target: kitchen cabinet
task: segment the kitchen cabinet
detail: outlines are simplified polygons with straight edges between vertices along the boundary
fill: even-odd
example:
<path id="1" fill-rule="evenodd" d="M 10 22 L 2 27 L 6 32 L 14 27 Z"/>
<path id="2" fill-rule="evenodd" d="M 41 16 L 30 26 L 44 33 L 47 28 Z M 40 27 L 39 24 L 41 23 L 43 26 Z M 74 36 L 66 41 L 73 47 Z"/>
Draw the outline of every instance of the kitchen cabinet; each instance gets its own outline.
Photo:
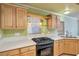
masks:
<path id="1" fill-rule="evenodd" d="M 47 27 L 50 31 L 52 28 L 52 19 L 48 19 L 47 22 Z"/>
<path id="2" fill-rule="evenodd" d="M 55 56 L 59 56 L 59 55 L 63 54 L 64 50 L 64 42 L 61 38 L 60 40 L 55 40 L 54 43 L 54 54 Z"/>
<path id="3" fill-rule="evenodd" d="M 20 54 L 19 53 L 19 49 L 14 49 L 16 50 L 7 51 L 7 55 L 9 56 L 10 55 L 11 56 Z"/>
<path id="4" fill-rule="evenodd" d="M 42 25 L 45 30 L 45 31 L 43 29 L 43 32 L 48 31 L 47 32 L 49 33 L 57 28 L 56 27 L 57 24 L 56 24 L 58 20 L 57 19 L 58 16 L 53 14 L 48 14 L 50 15 L 47 15 L 43 18 L 46 18 L 42 20 Z"/>
<path id="5" fill-rule="evenodd" d="M 29 51 L 27 52 L 21 53 L 21 56 L 35 56 L 37 54 L 33 51 Z"/>
<path id="6" fill-rule="evenodd" d="M 47 22 L 47 26 L 48 30 L 55 29 L 56 27 L 56 22 L 57 16 L 55 15 L 47 15 L 46 18 Z"/>
<path id="7" fill-rule="evenodd" d="M 55 40 L 54 43 L 54 55 L 56 56 L 65 54 L 70 55 L 75 55 L 79 54 L 79 46 L 78 48 L 79 44 L 79 41 L 75 39 L 71 39 L 65 38 L 66 39 Z"/>
<path id="8" fill-rule="evenodd" d="M 5 4 L 1 4 L 0 6 L 1 16 L 0 14 L 1 18 L 1 21 L 0 19 L 1 23 L 1 28 L 4 29 L 26 29 L 27 21 L 27 13 L 26 9 L 19 7 L 14 6 Z"/>
<path id="9" fill-rule="evenodd" d="M 0 52 L 0 56 L 12 56 L 20 54 L 19 53 L 19 49 L 15 49 L 13 50 L 6 51 L 4 52 Z"/>
<path id="10" fill-rule="evenodd" d="M 64 39 L 64 52 L 62 52 L 68 54 L 72 55 L 76 55 L 77 53 L 77 47 L 76 49 L 77 45 L 77 41 L 74 39 Z"/>
<path id="11" fill-rule="evenodd" d="M 34 46 L 31 46 L 27 47 L 21 48 L 20 52 L 21 56 L 35 56 L 36 54 L 36 47 Z"/>
<path id="12" fill-rule="evenodd" d="M 16 25 L 17 29 L 22 29 L 26 28 L 27 18 L 27 11 L 23 8 L 17 7 L 16 10 Z"/>
<path id="13" fill-rule="evenodd" d="M 15 7 L 8 5 L 2 5 L 0 6 L 1 12 L 1 28 L 4 29 L 14 29 L 15 27 L 15 23 L 14 25 L 15 21 L 14 23 L 15 19 Z"/>
<path id="14" fill-rule="evenodd" d="M 53 14 L 52 17 L 52 28 L 55 29 L 56 27 L 57 18 L 58 16 Z"/>
<path id="15" fill-rule="evenodd" d="M 32 45 L 34 46 L 31 46 L 20 48 L 12 50 L 1 52 L 0 51 L 0 56 L 35 56 L 36 54 L 36 46 Z"/>
<path id="16" fill-rule="evenodd" d="M 7 56 L 8 55 L 7 52 L 0 52 L 0 56 Z"/>
<path id="17" fill-rule="evenodd" d="M 55 40 L 54 43 L 54 52 L 53 50 L 54 56 L 58 56 L 60 52 L 59 51 L 59 40 Z"/>
<path id="18" fill-rule="evenodd" d="M 77 54 L 79 54 L 79 40 L 77 40 Z"/>
<path id="19" fill-rule="evenodd" d="M 50 30 L 51 30 L 52 24 L 52 19 L 51 15 L 46 15 L 45 20 L 46 18 L 47 25 L 47 29 Z"/>
<path id="20" fill-rule="evenodd" d="M 59 49 L 58 47 L 59 51 L 59 55 L 62 55 L 64 51 L 64 40 L 60 39 L 58 43 L 59 43 Z"/>

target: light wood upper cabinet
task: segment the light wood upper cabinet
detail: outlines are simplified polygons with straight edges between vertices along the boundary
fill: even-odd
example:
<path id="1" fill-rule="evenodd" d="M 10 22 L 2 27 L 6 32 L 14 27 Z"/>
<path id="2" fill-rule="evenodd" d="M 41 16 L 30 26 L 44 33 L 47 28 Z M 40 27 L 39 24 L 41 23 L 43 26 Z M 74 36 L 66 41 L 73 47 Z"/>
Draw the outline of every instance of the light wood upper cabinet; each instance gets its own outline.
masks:
<path id="1" fill-rule="evenodd" d="M 25 29 L 26 28 L 27 20 L 27 13 L 26 9 L 19 7 L 9 5 L 3 4 L 0 5 L 1 15 L 1 28 L 4 29 Z"/>
<path id="2" fill-rule="evenodd" d="M 4 29 L 12 29 L 16 26 L 14 24 L 15 22 L 14 23 L 15 19 L 15 7 L 8 5 L 1 5 L 1 28 Z"/>
<path id="3" fill-rule="evenodd" d="M 48 19 L 50 20 L 47 20 L 47 26 L 49 30 L 52 29 L 52 19 Z"/>
<path id="4" fill-rule="evenodd" d="M 52 15 L 52 28 L 56 28 L 57 16 L 58 15 Z"/>
<path id="5" fill-rule="evenodd" d="M 18 8 L 17 6 L 16 11 L 16 26 L 18 29 L 22 29 L 26 28 L 26 24 L 27 20 L 26 22 L 27 18 L 27 13 L 25 9 L 21 8 Z"/>
<path id="6" fill-rule="evenodd" d="M 47 22 L 47 29 L 50 30 L 57 28 L 56 27 L 56 22 L 57 16 L 53 14 L 50 14 L 45 17 L 45 18 Z"/>

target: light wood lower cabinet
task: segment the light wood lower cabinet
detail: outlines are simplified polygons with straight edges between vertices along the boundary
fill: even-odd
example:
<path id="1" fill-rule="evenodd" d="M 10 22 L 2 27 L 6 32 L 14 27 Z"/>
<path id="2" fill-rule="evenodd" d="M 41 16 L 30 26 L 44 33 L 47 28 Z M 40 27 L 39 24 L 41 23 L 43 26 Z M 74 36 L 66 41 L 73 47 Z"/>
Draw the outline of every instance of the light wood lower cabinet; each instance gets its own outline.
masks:
<path id="1" fill-rule="evenodd" d="M 59 54 L 59 40 L 55 40 L 54 43 L 54 52 L 53 50 L 54 56 L 60 55 Z"/>
<path id="2" fill-rule="evenodd" d="M 25 47 L 17 49 L 7 51 L 1 52 L 0 51 L 0 56 L 35 56 L 36 54 L 36 46 L 27 46 L 29 47 Z"/>
<path id="3" fill-rule="evenodd" d="M 64 40 L 60 39 L 62 40 L 59 40 L 59 49 L 58 47 L 59 51 L 59 55 L 61 55 L 64 51 Z"/>
<path id="4" fill-rule="evenodd" d="M 14 49 L 16 50 L 11 50 L 3 52 L 0 52 L 0 56 L 9 56 L 18 55 L 19 53 L 19 49 Z"/>
<path id="5" fill-rule="evenodd" d="M 14 55 L 18 55 L 19 53 L 19 49 L 15 49 L 17 50 L 6 51 L 8 52 L 7 55 L 13 56 Z"/>
<path id="6" fill-rule="evenodd" d="M 58 40 L 55 40 L 54 43 L 54 55 L 56 56 L 64 54 L 76 55 L 79 54 L 79 40 L 73 39 L 62 39 Z"/>
<path id="7" fill-rule="evenodd" d="M 54 56 L 57 56 L 62 54 L 64 50 L 63 46 L 64 48 L 64 40 L 55 40 L 54 43 Z"/>
<path id="8" fill-rule="evenodd" d="M 77 53 L 77 41 L 74 39 L 64 39 L 64 52 L 63 53 L 71 54 L 76 55 Z"/>
<path id="9" fill-rule="evenodd" d="M 79 40 L 77 40 L 77 54 L 79 54 Z"/>
<path id="10" fill-rule="evenodd" d="M 36 54 L 34 50 L 30 51 L 22 53 L 21 52 L 21 56 L 35 56 Z"/>
<path id="11" fill-rule="evenodd" d="M 7 56 L 7 52 L 0 52 L 0 56 Z"/>
<path id="12" fill-rule="evenodd" d="M 54 49 L 53 47 L 54 50 L 53 52 L 55 57 L 56 56 L 63 54 L 63 53 L 76 55 L 79 54 L 79 40 L 73 39 L 62 39 L 58 40 L 55 40 L 54 43 Z M 32 46 L 30 46 L 17 49 L 7 51 L 1 52 L 0 51 L 0 56 L 35 56 L 36 54 L 36 46 L 34 45 Z"/>
<path id="13" fill-rule="evenodd" d="M 21 56 L 35 56 L 36 54 L 36 46 L 31 46 L 27 47 L 21 48 L 20 52 Z"/>

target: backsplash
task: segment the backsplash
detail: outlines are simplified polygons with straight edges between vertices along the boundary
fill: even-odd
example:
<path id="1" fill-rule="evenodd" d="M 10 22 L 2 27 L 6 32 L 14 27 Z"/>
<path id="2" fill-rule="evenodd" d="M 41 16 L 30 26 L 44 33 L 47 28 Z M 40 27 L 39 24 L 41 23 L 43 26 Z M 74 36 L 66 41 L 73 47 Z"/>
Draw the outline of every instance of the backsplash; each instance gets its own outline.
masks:
<path id="1" fill-rule="evenodd" d="M 28 35 L 27 34 L 27 33 L 26 29 L 22 30 L 10 30 L 6 29 L 8 30 L 0 30 L 0 34 L 1 32 L 3 37 L 8 37 L 15 36 L 16 33 L 18 33 L 22 36 Z"/>

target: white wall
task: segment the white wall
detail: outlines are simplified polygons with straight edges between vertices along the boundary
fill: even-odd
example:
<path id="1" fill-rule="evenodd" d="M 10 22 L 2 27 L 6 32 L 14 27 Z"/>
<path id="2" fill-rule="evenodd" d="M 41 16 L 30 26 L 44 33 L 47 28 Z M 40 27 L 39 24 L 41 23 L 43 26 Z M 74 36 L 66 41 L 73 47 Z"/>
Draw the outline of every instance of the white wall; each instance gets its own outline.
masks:
<path id="1" fill-rule="evenodd" d="M 64 22 L 65 26 L 64 24 L 65 29 L 65 33 L 67 31 L 73 36 L 78 36 L 78 23 L 76 18 L 74 18 L 64 17 Z"/>

